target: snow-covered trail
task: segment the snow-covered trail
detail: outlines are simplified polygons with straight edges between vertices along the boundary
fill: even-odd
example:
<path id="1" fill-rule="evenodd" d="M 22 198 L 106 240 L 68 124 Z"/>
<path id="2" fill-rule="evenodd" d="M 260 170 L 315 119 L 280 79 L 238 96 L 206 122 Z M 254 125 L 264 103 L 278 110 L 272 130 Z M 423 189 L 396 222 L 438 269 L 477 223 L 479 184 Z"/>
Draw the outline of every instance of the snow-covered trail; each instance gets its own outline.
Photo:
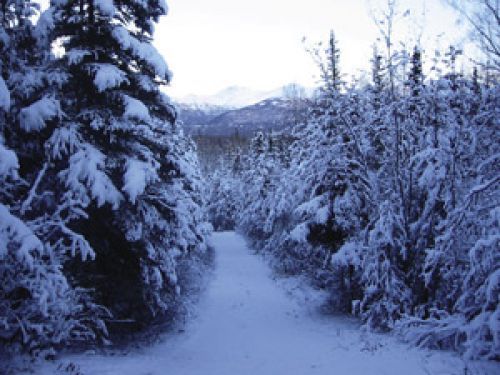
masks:
<path id="1" fill-rule="evenodd" d="M 232 232 L 215 233 L 212 240 L 216 250 L 216 274 L 199 308 L 199 317 L 189 324 L 184 333 L 167 337 L 163 342 L 127 355 L 106 356 L 98 355 L 81 355 L 64 358 L 62 362 L 72 362 L 78 365 L 81 374 L 90 375 L 109 374 L 126 375 L 301 375 L 309 374 L 350 375 L 363 375 L 464 374 L 464 362 L 453 354 L 418 350 L 399 343 L 389 336 L 362 333 L 357 326 L 346 319 L 322 316 L 305 308 L 303 299 L 292 298 L 270 276 L 270 271 L 261 259 L 251 253 L 240 236 Z M 500 368 L 489 364 L 477 363 L 470 365 L 478 370 L 469 373 L 488 373 Z"/>

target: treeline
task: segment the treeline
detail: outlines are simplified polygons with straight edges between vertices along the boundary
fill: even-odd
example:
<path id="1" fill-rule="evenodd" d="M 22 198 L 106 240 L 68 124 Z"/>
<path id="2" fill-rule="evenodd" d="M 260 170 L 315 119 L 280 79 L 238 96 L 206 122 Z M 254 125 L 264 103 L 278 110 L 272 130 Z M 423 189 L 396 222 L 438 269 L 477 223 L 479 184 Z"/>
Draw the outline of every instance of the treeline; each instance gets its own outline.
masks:
<path id="1" fill-rule="evenodd" d="M 23 351 L 46 357 L 62 346 L 107 342 L 109 329 L 116 333 L 136 331 L 173 317 L 182 307 L 182 302 L 203 272 L 208 253 L 206 241 L 208 230 L 202 209 L 201 182 L 194 144 L 184 136 L 176 122 L 176 110 L 159 88 L 170 81 L 170 73 L 164 60 L 151 44 L 155 22 L 168 11 L 163 0 L 129 1 L 60 0 L 52 2 L 47 10 L 39 16 L 39 4 L 31 1 L 3 0 L 0 10 L 0 350 Z"/>
<path id="2" fill-rule="evenodd" d="M 201 171 L 203 175 L 211 175 L 215 170 L 223 169 L 234 161 L 236 155 L 246 153 L 251 137 L 240 136 L 237 132 L 229 136 L 203 135 L 192 135 L 192 138 L 196 145 L 197 154 L 199 159 Z"/>
<path id="3" fill-rule="evenodd" d="M 322 65 L 323 81 L 321 90 L 309 107 L 303 123 L 295 127 L 290 147 L 281 147 L 280 138 L 261 134 L 254 138 L 248 154 L 214 175 L 210 203 L 212 218 L 217 225 L 217 216 L 229 218 L 220 227 L 232 225 L 249 237 L 256 249 L 272 255 L 274 269 L 285 274 L 306 274 L 316 286 L 330 291 L 332 308 L 359 316 L 368 328 L 380 330 L 397 330 L 406 339 L 420 346 L 456 349 L 470 358 L 500 359 L 500 229 L 500 149 L 499 114 L 500 88 L 491 73 L 485 83 L 478 68 L 468 77 L 456 69 L 460 51 L 452 47 L 433 62 L 431 77 L 424 77 L 421 50 L 416 46 L 402 66 L 388 60 L 375 51 L 372 61 L 372 79 L 370 85 L 348 84 L 342 81 L 339 66 L 340 55 L 333 33 Z"/>

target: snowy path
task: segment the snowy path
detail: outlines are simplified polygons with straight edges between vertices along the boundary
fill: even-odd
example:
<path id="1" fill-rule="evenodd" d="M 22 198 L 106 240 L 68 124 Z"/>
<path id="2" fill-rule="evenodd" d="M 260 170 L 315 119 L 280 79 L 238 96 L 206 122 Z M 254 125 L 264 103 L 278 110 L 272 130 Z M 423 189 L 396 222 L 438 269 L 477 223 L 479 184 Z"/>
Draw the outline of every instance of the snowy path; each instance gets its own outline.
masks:
<path id="1" fill-rule="evenodd" d="M 348 375 L 392 374 L 396 375 L 431 374 L 439 375 L 464 373 L 464 362 L 450 353 L 431 352 L 412 349 L 388 336 L 365 334 L 346 319 L 331 317 L 323 317 L 306 310 L 297 298 L 293 299 L 270 277 L 270 272 L 261 259 L 247 249 L 242 238 L 231 232 L 213 234 L 213 240 L 217 258 L 216 273 L 207 293 L 200 305 L 199 317 L 189 324 L 185 333 L 167 337 L 164 342 L 124 356 L 81 355 L 67 358 L 62 362 L 72 361 L 78 365 L 82 374 L 89 375 L 111 374 L 124 375 L 299 375 L 315 374 Z M 491 364 L 477 364 L 470 365 L 477 370 L 468 373 L 493 373 L 500 368 Z"/>

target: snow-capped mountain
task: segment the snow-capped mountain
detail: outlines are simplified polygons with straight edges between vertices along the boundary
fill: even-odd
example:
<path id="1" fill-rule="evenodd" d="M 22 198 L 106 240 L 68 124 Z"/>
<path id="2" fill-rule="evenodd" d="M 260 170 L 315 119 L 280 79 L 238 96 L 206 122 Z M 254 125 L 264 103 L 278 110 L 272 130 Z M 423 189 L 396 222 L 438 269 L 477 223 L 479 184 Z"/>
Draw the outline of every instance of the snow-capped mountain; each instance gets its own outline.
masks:
<path id="1" fill-rule="evenodd" d="M 290 125 L 290 117 L 295 109 L 297 98 L 307 99 L 313 96 L 314 90 L 305 88 L 296 84 L 291 84 L 273 90 L 265 91 L 260 91 L 238 86 L 229 87 L 211 96 L 202 96 L 192 95 L 176 100 L 179 116 L 187 132 L 191 134 L 198 134 L 224 136 L 232 135 L 236 132 L 242 135 L 251 135 L 257 130 L 281 130 Z"/>
<path id="2" fill-rule="evenodd" d="M 231 86 L 212 95 L 202 96 L 204 95 L 190 95 L 175 99 L 179 103 L 193 105 L 208 105 L 232 108 L 240 108 L 252 105 L 270 98 L 281 98 L 291 95 L 294 91 L 306 96 L 311 96 L 314 90 L 309 88 L 305 88 L 296 84 L 291 84 L 271 90 L 255 90 L 250 88 L 238 86 Z"/>
<path id="3" fill-rule="evenodd" d="M 188 133 L 192 134 L 218 136 L 229 136 L 237 133 L 244 136 L 249 136 L 258 130 L 281 130 L 291 125 L 290 118 L 291 104 L 288 100 L 280 98 L 273 98 L 264 100 L 252 105 L 241 108 L 233 109 L 225 109 L 222 107 L 212 107 L 210 111 L 198 109 L 183 105 L 179 105 L 179 117 Z"/>
<path id="4" fill-rule="evenodd" d="M 177 109 L 179 114 L 179 118 L 188 130 L 195 126 L 201 126 L 207 124 L 212 120 L 221 115 L 233 109 L 232 107 L 228 107 L 205 104 L 194 104 L 176 103 Z"/>

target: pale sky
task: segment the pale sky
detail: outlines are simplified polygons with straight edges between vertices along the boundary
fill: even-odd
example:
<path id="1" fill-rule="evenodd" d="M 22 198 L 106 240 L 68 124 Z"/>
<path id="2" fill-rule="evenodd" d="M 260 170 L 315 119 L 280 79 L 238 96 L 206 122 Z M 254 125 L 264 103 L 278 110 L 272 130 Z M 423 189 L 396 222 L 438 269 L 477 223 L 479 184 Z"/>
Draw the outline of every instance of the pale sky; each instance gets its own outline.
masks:
<path id="1" fill-rule="evenodd" d="M 379 35 L 370 15 L 369 9 L 383 6 L 387 0 L 205 0 L 167 0 L 169 15 L 162 18 L 155 35 L 155 44 L 165 58 L 174 74 L 173 82 L 166 92 L 175 97 L 191 94 L 208 95 L 232 85 L 237 85 L 262 90 L 272 89 L 294 82 L 307 86 L 314 86 L 318 71 L 310 56 L 306 53 L 302 39 L 306 37 L 310 45 L 316 42 L 328 40 L 329 30 L 334 28 L 341 51 L 341 69 L 349 77 L 362 69 L 368 71 L 372 45 Z M 416 38 L 422 34 L 422 45 L 432 52 L 437 35 L 447 33 L 441 40 L 443 49 L 450 39 L 455 40 L 463 34 L 455 23 L 454 13 L 443 5 L 440 0 L 399 0 L 401 12 L 411 8 L 410 16 L 401 20 L 397 33 L 397 37 L 413 45 Z M 423 8 L 426 15 L 422 16 Z"/>

